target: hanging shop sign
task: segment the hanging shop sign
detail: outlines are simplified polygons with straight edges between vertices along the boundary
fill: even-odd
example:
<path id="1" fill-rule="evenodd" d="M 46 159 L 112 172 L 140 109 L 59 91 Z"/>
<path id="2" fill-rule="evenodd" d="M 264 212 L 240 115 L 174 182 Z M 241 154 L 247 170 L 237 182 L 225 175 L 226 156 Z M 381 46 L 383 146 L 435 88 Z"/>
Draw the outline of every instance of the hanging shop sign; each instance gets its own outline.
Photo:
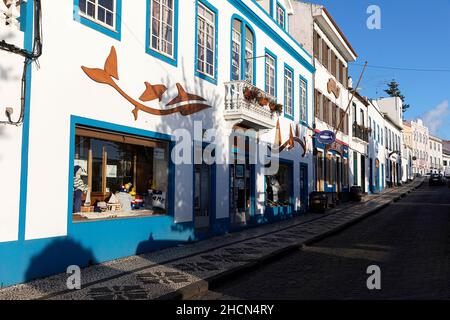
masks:
<path id="1" fill-rule="evenodd" d="M 336 140 L 336 136 L 334 133 L 334 132 L 327 130 L 323 131 L 322 131 L 317 134 L 316 137 L 319 143 L 326 145 L 330 145 L 334 143 Z"/>
<path id="2" fill-rule="evenodd" d="M 95 82 L 108 85 L 112 87 L 130 103 L 135 107 L 132 112 L 136 121 L 137 120 L 139 111 L 145 112 L 153 115 L 164 116 L 179 113 L 184 116 L 191 115 L 211 107 L 203 97 L 192 94 L 186 92 L 181 84 L 177 83 L 178 96 L 165 105 L 165 107 L 172 107 L 167 109 L 156 109 L 147 106 L 133 98 L 129 95 L 118 85 L 114 79 L 119 80 L 117 56 L 115 47 L 112 47 L 103 69 L 93 68 L 81 67 L 88 77 Z M 139 99 L 141 102 L 148 102 L 158 99 L 160 103 L 167 89 L 165 85 L 159 84 L 153 85 L 145 81 L 146 89 Z"/>

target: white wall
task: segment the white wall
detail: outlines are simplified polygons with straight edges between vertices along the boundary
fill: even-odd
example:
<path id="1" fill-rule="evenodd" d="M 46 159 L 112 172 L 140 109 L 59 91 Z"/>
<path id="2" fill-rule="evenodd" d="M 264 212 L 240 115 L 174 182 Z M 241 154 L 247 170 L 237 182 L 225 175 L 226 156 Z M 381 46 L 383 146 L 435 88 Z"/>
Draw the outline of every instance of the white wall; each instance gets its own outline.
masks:
<path id="1" fill-rule="evenodd" d="M 211 2 L 219 11 L 218 48 L 218 86 L 194 77 L 195 1 L 179 1 L 179 36 L 178 69 L 145 53 L 146 11 L 146 1 L 137 1 L 130 7 L 124 0 L 122 14 L 122 40 L 118 41 L 73 20 L 73 1 L 65 1 L 56 6 L 43 1 L 44 54 L 40 59 L 40 70 L 34 70 L 31 97 L 27 209 L 26 218 L 26 240 L 67 235 L 68 203 L 69 164 L 70 116 L 74 115 L 140 129 L 170 134 L 179 127 L 192 131 L 192 121 L 202 121 L 205 129 L 214 128 L 218 130 L 219 142 L 228 136 L 228 123 L 223 120 L 225 82 L 230 80 L 230 24 L 232 14 L 239 13 L 225 0 Z M 152 102 L 148 106 L 159 108 L 176 95 L 175 83 L 180 82 L 189 92 L 205 97 L 212 108 L 189 117 L 178 115 L 163 117 L 154 116 L 141 112 L 136 122 L 131 113 L 133 107 L 110 87 L 94 82 L 85 75 L 80 66 L 102 68 L 112 45 L 117 49 L 120 81 L 120 86 L 133 97 L 139 97 L 145 89 L 144 81 L 154 84 L 164 83 L 169 89 L 162 103 Z M 278 56 L 278 100 L 283 101 L 283 67 L 286 62 L 295 70 L 295 119 L 299 119 L 298 99 L 300 74 L 308 80 L 309 123 L 312 123 L 312 75 L 270 37 L 254 25 L 257 42 L 256 56 L 262 56 L 266 47 Z M 19 174 L 18 169 L 19 130 L 5 146 L 10 150 L 16 149 L 13 156 L 8 159 L 3 147 L 0 151 L 0 160 L 4 162 L 8 175 L 9 189 L 3 182 L 0 191 L 8 195 L 8 217 L 1 216 L 0 226 L 12 234 L 1 233 L 1 241 L 12 237 L 18 224 L 17 215 L 18 198 L 9 197 L 18 195 Z M 192 221 L 192 167 L 183 166 L 176 169 L 175 221 L 180 222 Z M 217 218 L 228 217 L 228 170 L 217 170 Z M 257 86 L 264 89 L 264 59 L 257 59 Z M 291 121 L 282 116 L 280 119 L 283 139 L 288 140 Z M 282 157 L 295 160 L 296 169 L 301 160 L 299 147 L 294 151 L 283 154 Z M 282 37 L 307 59 L 307 55 L 285 34 L 281 33 Z M 262 17 L 273 29 L 278 30 L 275 23 L 259 11 L 258 16 Z M 273 142 L 275 134 L 274 130 L 266 134 L 265 140 Z M 255 11 L 259 10 L 253 2 L 246 0 L 245 3 Z M 258 193 L 263 192 L 260 176 L 258 182 Z M 299 194 L 299 187 L 296 181 L 295 192 Z M 310 165 L 310 179 L 312 176 L 312 166 Z M 311 146 L 311 137 L 307 141 Z M 303 161 L 312 161 L 308 158 Z"/>
<path id="2" fill-rule="evenodd" d="M 0 124 L 0 230 L 0 242 L 4 242 L 17 240 L 18 236 L 20 187 L 20 178 L 22 135 L 22 126 L 16 126 Z M 24 59 L 19 55 L 0 50 L 0 122 L 8 121 L 4 111 L 8 107 L 13 109 L 12 121 L 18 121 L 21 109 L 21 83 Z M 23 49 L 24 37 L 23 32 L 4 26 L 0 25 L 0 40 L 4 40 Z"/>

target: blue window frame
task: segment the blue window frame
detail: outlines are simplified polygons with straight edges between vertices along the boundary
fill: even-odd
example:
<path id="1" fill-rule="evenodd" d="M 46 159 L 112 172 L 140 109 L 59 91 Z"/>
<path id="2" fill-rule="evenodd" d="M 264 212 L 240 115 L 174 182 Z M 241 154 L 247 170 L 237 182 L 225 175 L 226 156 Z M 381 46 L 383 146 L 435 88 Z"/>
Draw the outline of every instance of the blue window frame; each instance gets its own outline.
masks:
<path id="1" fill-rule="evenodd" d="M 230 79 L 233 81 L 238 80 L 246 80 L 254 85 L 256 84 L 256 40 L 255 33 L 250 24 L 238 15 L 233 15 L 231 26 L 231 55 L 230 53 L 231 61 L 230 63 L 231 69 Z"/>
<path id="2" fill-rule="evenodd" d="M 122 0 L 108 0 L 104 1 L 96 0 L 74 0 L 74 20 L 78 21 L 83 24 L 91 28 L 115 39 L 121 41 L 121 36 Z"/>
<path id="3" fill-rule="evenodd" d="M 294 102 L 294 89 L 295 85 L 294 76 L 294 70 L 289 65 L 285 64 L 284 69 L 284 113 L 285 117 L 289 119 L 294 120 L 295 113 Z"/>
<path id="4" fill-rule="evenodd" d="M 275 11 L 276 16 L 275 17 L 276 21 L 281 28 L 285 30 L 287 29 L 287 17 L 286 10 L 277 0 L 276 7 L 276 13 Z"/>
<path id="5" fill-rule="evenodd" d="M 205 0 L 197 0 L 196 3 L 195 54 L 195 75 L 198 77 L 217 85 L 218 37 L 218 10 L 208 2 Z"/>
<path id="6" fill-rule="evenodd" d="M 179 0 L 171 0 L 166 2 L 153 0 L 147 0 L 146 21 L 146 52 L 155 57 L 172 65 L 177 66 L 178 60 L 178 18 Z"/>
<path id="7" fill-rule="evenodd" d="M 265 51 L 265 92 L 272 96 L 276 98 L 277 96 L 277 56 L 270 51 L 270 50 L 266 48 Z"/>
<path id="8" fill-rule="evenodd" d="M 308 126 L 308 82 L 305 78 L 300 75 L 299 86 L 299 105 L 300 123 L 305 125 Z"/>

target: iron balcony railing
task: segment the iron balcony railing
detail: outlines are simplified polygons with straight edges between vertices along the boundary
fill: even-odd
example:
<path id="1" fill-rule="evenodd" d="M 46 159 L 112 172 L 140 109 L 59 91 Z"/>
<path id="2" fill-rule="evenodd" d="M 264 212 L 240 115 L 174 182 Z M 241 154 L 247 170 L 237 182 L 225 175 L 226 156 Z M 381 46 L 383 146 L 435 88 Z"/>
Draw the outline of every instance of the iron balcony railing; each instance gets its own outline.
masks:
<path id="1" fill-rule="evenodd" d="M 367 143 L 369 143 L 369 135 L 370 129 L 363 126 L 359 125 L 356 123 L 354 123 L 353 126 L 353 137 L 356 138 L 357 138 Z"/>

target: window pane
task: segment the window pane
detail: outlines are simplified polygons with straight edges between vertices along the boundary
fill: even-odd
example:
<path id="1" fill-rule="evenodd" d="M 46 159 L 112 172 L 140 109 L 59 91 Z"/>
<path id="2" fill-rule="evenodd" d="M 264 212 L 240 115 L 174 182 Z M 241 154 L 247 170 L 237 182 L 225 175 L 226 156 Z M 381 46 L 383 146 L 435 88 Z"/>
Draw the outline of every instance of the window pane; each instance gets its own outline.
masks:
<path id="1" fill-rule="evenodd" d="M 117 217 L 130 217 L 146 215 L 165 214 L 167 210 L 168 170 L 169 155 L 168 150 L 168 143 L 154 140 L 142 140 L 136 136 L 129 138 L 111 133 L 92 132 L 87 134 L 91 130 L 81 129 L 84 135 L 93 136 L 101 138 L 91 138 L 77 135 L 75 139 L 75 164 L 87 169 L 82 183 L 75 175 L 74 180 L 80 188 L 82 195 L 74 188 L 74 200 L 78 201 L 79 205 L 74 207 L 74 220 L 80 221 L 87 220 L 109 219 Z M 87 190 L 90 190 L 90 203 L 86 204 Z"/>
<path id="2" fill-rule="evenodd" d="M 99 5 L 111 11 L 115 10 L 114 9 L 114 0 L 98 0 Z"/>

